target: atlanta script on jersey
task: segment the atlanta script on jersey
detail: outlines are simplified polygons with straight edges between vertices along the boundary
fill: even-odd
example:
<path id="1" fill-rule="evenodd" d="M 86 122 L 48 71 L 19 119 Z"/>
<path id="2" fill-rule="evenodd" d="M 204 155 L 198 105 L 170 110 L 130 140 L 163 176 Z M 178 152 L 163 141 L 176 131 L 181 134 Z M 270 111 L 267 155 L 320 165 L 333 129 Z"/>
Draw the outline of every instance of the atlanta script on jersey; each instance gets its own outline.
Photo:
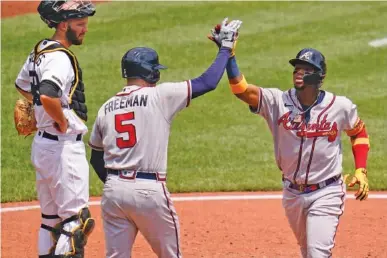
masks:
<path id="1" fill-rule="evenodd" d="M 255 110 L 250 108 L 252 112 L 259 114 L 264 117 L 268 124 L 274 139 L 274 145 L 276 161 L 278 166 L 283 173 L 284 177 L 299 184 L 315 184 L 342 173 L 342 157 L 341 136 L 343 131 L 352 129 L 358 119 L 357 110 L 356 106 L 348 98 L 341 96 L 336 96 L 326 91 L 322 101 L 310 110 L 310 120 L 306 122 L 302 107 L 296 96 L 296 90 L 292 89 L 284 92 L 278 89 L 270 88 L 260 88 L 260 99 L 258 108 Z"/>

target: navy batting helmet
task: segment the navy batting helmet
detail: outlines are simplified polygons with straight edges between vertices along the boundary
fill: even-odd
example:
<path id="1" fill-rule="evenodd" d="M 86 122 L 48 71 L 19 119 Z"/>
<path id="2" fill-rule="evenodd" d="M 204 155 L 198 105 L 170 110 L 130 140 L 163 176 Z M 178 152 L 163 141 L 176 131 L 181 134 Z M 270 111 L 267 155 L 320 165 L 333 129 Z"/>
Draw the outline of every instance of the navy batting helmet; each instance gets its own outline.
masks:
<path id="1" fill-rule="evenodd" d="M 324 55 L 322 53 L 315 49 L 311 48 L 303 48 L 296 56 L 296 58 L 289 60 L 289 63 L 294 66 L 297 64 L 306 64 L 310 65 L 315 68 L 316 72 L 312 74 L 305 75 L 303 79 L 305 83 L 314 84 L 318 84 L 322 82 L 322 81 L 325 77 L 327 70 L 325 59 Z"/>
<path id="2" fill-rule="evenodd" d="M 122 76 L 124 78 L 139 78 L 144 80 L 150 83 L 154 84 L 159 81 L 160 77 L 159 69 L 168 69 L 159 63 L 158 55 L 156 51 L 150 48 L 144 47 L 137 47 L 129 50 L 123 57 L 121 62 Z"/>
<path id="3" fill-rule="evenodd" d="M 61 22 L 65 21 L 69 19 L 82 18 L 94 15 L 96 11 L 95 7 L 90 1 L 76 0 L 58 1 L 46 0 L 42 0 L 39 5 L 37 9 L 40 16 L 43 21 L 51 28 L 55 27 Z"/>

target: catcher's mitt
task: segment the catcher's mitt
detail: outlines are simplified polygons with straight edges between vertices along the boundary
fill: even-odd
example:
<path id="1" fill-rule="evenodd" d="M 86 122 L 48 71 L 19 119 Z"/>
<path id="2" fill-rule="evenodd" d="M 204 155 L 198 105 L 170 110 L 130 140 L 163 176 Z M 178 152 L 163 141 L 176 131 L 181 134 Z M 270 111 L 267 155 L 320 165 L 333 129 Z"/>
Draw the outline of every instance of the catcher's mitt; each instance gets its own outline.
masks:
<path id="1" fill-rule="evenodd" d="M 15 106 L 14 111 L 14 119 L 16 130 L 17 130 L 19 135 L 22 135 L 27 136 L 31 134 L 35 131 L 37 130 L 36 123 L 36 118 L 35 120 L 33 105 L 25 99 L 18 99 Z"/>

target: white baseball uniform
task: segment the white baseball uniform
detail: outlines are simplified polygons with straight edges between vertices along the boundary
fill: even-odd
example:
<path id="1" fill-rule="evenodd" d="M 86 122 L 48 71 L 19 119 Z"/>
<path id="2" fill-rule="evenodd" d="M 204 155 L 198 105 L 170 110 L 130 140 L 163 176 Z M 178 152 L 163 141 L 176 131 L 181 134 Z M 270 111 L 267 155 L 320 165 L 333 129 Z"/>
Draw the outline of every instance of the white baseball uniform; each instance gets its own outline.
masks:
<path id="1" fill-rule="evenodd" d="M 60 221 L 77 214 L 83 207 L 87 206 L 89 198 L 89 168 L 82 136 L 88 131 L 84 123 L 69 106 L 72 100 L 72 95 L 81 81 L 79 74 L 73 73 L 75 69 L 68 55 L 74 55 L 68 50 L 62 48 L 56 41 L 42 40 L 29 55 L 16 80 L 16 87 L 26 92 L 32 93 L 34 100 L 34 107 L 38 130 L 34 138 L 32 145 L 31 159 L 36 171 L 36 188 L 42 214 L 42 223 L 52 227 Z M 53 126 L 54 121 L 44 109 L 40 101 L 39 95 L 36 91 L 37 87 L 42 80 L 50 80 L 57 84 L 63 93 L 60 99 L 62 103 L 64 113 L 69 123 L 69 127 L 66 133 L 60 133 Z M 41 228 L 39 234 L 39 255 L 46 255 L 54 245 L 50 231 Z M 55 254 L 63 254 L 71 250 L 69 238 L 62 234 L 56 246 Z M 78 221 L 73 221 L 64 225 L 65 230 L 70 231 L 75 227 L 80 225 Z M 73 61 L 76 60 L 75 55 Z"/>
<path id="2" fill-rule="evenodd" d="M 346 187 L 342 179 L 342 158 L 341 135 L 344 130 L 349 130 L 353 128 L 358 119 L 356 106 L 349 99 L 321 90 L 318 103 L 312 107 L 307 115 L 297 98 L 295 89 L 286 91 L 270 88 L 259 88 L 260 94 L 259 104 L 257 108 L 250 107 L 251 111 L 264 117 L 273 135 L 276 162 L 283 175 L 283 204 L 288 220 L 301 248 L 303 257 L 330 257 L 340 217 L 344 210 L 344 203 Z M 319 184 L 318 188 L 310 185 Z M 310 121 L 305 121 L 308 115 Z"/>
<path id="3" fill-rule="evenodd" d="M 108 258 L 131 257 L 131 250 L 139 229 L 151 246 L 154 252 L 161 258 L 182 257 L 180 249 L 179 236 L 179 221 L 165 182 L 167 174 L 167 159 L 168 143 L 171 123 L 177 112 L 188 106 L 191 98 L 191 88 L 190 81 L 175 83 L 163 83 L 154 87 L 127 86 L 123 90 L 103 104 L 99 111 L 90 136 L 89 145 L 96 150 L 104 150 L 105 167 L 110 171 L 119 172 L 115 175 L 110 173 L 105 184 L 102 200 L 102 210 L 107 254 Z"/>

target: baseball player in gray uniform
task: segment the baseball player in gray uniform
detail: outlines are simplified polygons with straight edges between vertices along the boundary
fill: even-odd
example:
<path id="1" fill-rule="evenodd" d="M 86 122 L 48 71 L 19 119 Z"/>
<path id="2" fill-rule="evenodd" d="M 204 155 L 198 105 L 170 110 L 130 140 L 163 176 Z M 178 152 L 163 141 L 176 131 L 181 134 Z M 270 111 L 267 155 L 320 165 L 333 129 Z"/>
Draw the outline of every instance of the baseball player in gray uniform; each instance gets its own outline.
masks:
<path id="1" fill-rule="evenodd" d="M 42 215 L 42 223 L 39 233 L 38 248 L 39 258 L 64 257 L 83 258 L 87 236 L 91 233 L 94 226 L 94 222 L 87 207 L 89 198 L 89 169 L 82 137 L 88 132 L 85 123 L 87 119 L 87 109 L 85 104 L 84 85 L 82 81 L 82 74 L 77 58 L 68 48 L 72 45 L 81 45 L 87 29 L 88 17 L 95 14 L 95 6 L 90 1 L 42 1 L 38 7 L 38 11 L 43 21 L 51 28 L 55 28 L 55 33 L 51 39 L 45 39 L 38 42 L 30 54 L 17 77 L 15 84 L 18 91 L 33 103 L 37 126 L 37 130 L 32 145 L 31 159 L 36 171 L 36 187 Z"/>
<path id="2" fill-rule="evenodd" d="M 163 258 L 182 257 L 180 244 L 179 221 L 168 190 L 166 185 L 167 173 L 167 158 L 168 142 L 172 120 L 179 111 L 189 106 L 191 100 L 215 89 L 223 74 L 228 60 L 233 51 L 234 45 L 238 30 L 241 24 L 239 20 L 232 21 L 226 25 L 227 20 L 225 18 L 219 39 L 221 47 L 215 60 L 209 68 L 200 76 L 194 79 L 173 83 L 167 82 L 156 85 L 160 78 L 160 69 L 166 69 L 163 65 L 159 64 L 158 55 L 153 49 L 141 47 L 132 48 L 123 56 L 121 65 L 122 71 L 122 77 L 127 79 L 127 86 L 103 104 L 99 111 L 91 133 L 89 144 L 92 149 L 91 163 L 101 179 L 105 183 L 102 200 L 102 209 L 106 246 L 106 258 L 124 258 L 131 257 L 132 247 L 139 229 L 158 257 Z"/>
<path id="3" fill-rule="evenodd" d="M 300 51 L 295 58 L 289 61 L 294 68 L 293 75 L 294 88 L 284 91 L 273 88 L 263 88 L 248 84 L 243 74 L 239 72 L 235 57 L 231 57 L 226 67 L 231 89 L 235 96 L 249 105 L 250 111 L 263 117 L 266 121 L 273 136 L 276 162 L 283 175 L 283 205 L 287 218 L 300 246 L 303 257 L 330 257 L 340 217 L 343 213 L 346 188 L 342 175 L 342 155 L 341 138 L 343 131 L 351 138 L 356 170 L 349 186 L 359 185 L 359 189 L 356 195 L 356 199 L 365 200 L 369 192 L 366 167 L 367 155 L 369 148 L 369 141 L 364 122 L 358 117 L 357 108 L 348 98 L 341 96 L 336 96 L 328 91 L 320 90 L 327 71 L 325 57 L 317 50 L 310 48 L 305 48 Z M 216 42 L 218 35 L 214 29 L 210 38 Z"/>

